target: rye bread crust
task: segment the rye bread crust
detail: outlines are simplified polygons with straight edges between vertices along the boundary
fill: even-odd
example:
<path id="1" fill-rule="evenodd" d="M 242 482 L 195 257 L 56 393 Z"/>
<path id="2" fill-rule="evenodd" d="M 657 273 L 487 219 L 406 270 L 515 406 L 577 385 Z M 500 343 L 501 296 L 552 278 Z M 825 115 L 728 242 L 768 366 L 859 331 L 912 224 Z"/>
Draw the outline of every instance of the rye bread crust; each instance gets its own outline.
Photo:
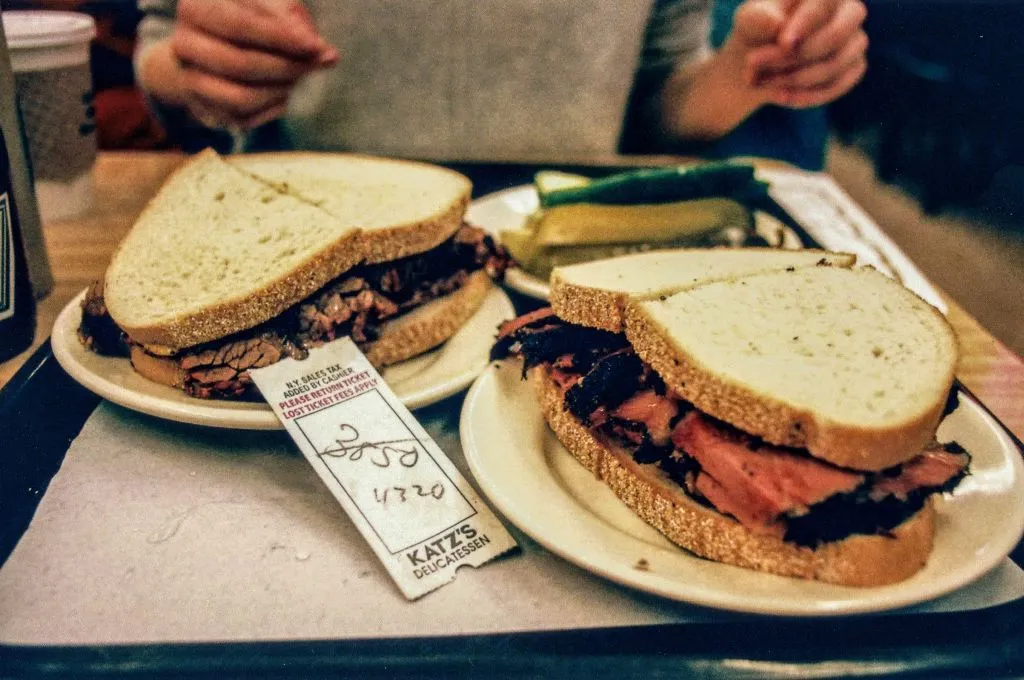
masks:
<path id="1" fill-rule="evenodd" d="M 630 302 L 626 311 L 626 336 L 638 356 L 651 366 L 672 389 L 699 409 L 771 444 L 807 449 L 811 455 L 839 466 L 866 471 L 876 471 L 902 463 L 914 457 L 933 439 L 945 405 L 945 394 L 938 395 L 933 405 L 916 416 L 892 427 L 867 429 L 853 425 L 825 421 L 810 409 L 801 409 L 754 390 L 741 383 L 723 379 L 698 362 L 683 349 L 676 346 L 645 313 L 642 305 Z"/>
<path id="2" fill-rule="evenodd" d="M 392 365 L 423 353 L 445 342 L 460 329 L 479 308 L 493 287 L 491 280 L 487 273 L 481 270 L 471 274 L 460 288 L 452 293 L 427 303 L 391 321 L 384 323 L 381 328 L 381 337 L 364 350 L 369 361 L 376 367 Z"/>
<path id="3" fill-rule="evenodd" d="M 569 281 L 561 275 L 559 266 L 551 274 L 549 301 L 557 316 L 570 323 L 616 332 L 623 332 L 626 321 L 626 309 L 631 300 L 652 300 L 662 296 L 669 296 L 686 289 L 714 281 L 736 278 L 774 269 L 784 269 L 784 264 L 767 266 L 762 270 L 752 270 L 732 275 L 697 280 L 692 277 L 681 276 L 677 284 L 641 294 L 618 291 L 611 288 L 585 285 Z M 800 252 L 813 258 L 817 257 L 828 266 L 851 268 L 857 259 L 853 254 L 807 249 Z M 717 252 L 725 251 L 730 254 L 762 255 L 766 250 L 759 248 L 710 248 L 700 250 L 701 254 L 713 258 Z M 819 262 L 791 266 L 821 266 Z M 644 255 L 657 255 L 656 250 Z"/>
<path id="4" fill-rule="evenodd" d="M 889 536 L 857 535 L 813 549 L 794 545 L 773 537 L 753 533 L 731 518 L 692 500 L 653 465 L 637 465 L 627 451 L 597 437 L 563 407 L 563 396 L 543 366 L 528 370 L 528 379 L 537 391 L 545 419 L 567 450 L 585 467 L 608 486 L 631 510 L 677 545 L 707 559 L 777 575 L 815 580 L 841 585 L 866 587 L 890 584 L 907 579 L 923 567 L 933 547 L 935 519 L 933 503 L 929 500 L 921 510 L 893 530 Z"/>
<path id="5" fill-rule="evenodd" d="M 158 356 L 149 353 L 139 346 L 134 345 L 130 346 L 130 361 L 133 369 L 148 380 L 179 389 L 184 389 L 187 375 L 178 362 L 174 358 Z"/>
<path id="6" fill-rule="evenodd" d="M 615 332 L 622 332 L 625 322 L 625 307 L 629 299 L 628 294 L 610 290 L 580 286 L 558 279 L 557 268 L 552 275 L 549 298 L 551 306 L 557 316 L 570 323 Z"/>
<path id="7" fill-rule="evenodd" d="M 465 195 L 451 205 L 446 212 L 436 216 L 416 223 L 369 231 L 359 231 L 357 248 L 363 253 L 365 264 L 372 264 L 386 262 L 421 253 L 436 247 L 454 235 L 459 229 L 469 202 L 469 191 Z"/>

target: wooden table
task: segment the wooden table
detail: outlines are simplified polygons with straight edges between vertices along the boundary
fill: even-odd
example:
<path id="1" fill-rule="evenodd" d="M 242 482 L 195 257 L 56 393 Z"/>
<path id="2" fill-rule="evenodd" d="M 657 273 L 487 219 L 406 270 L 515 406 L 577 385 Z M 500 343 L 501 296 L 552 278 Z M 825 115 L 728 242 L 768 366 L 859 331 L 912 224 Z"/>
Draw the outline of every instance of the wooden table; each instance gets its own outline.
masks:
<path id="1" fill-rule="evenodd" d="M 59 311 L 84 287 L 101 276 L 115 247 L 130 228 L 136 217 L 165 178 L 184 158 L 174 153 L 123 152 L 101 154 L 96 167 L 94 208 L 89 215 L 76 219 L 51 223 L 45 226 L 45 235 L 55 279 L 55 289 L 39 304 L 36 340 L 32 349 L 0 365 L 0 388 L 4 385 L 35 348 L 45 341 Z M 949 319 L 960 339 L 962 355 L 957 377 L 1019 438 L 1024 437 L 1024 362 L 988 333 L 964 310 L 949 299 Z M 623 165 L 645 160 L 662 160 L 613 157 L 597 159 L 595 164 Z"/>

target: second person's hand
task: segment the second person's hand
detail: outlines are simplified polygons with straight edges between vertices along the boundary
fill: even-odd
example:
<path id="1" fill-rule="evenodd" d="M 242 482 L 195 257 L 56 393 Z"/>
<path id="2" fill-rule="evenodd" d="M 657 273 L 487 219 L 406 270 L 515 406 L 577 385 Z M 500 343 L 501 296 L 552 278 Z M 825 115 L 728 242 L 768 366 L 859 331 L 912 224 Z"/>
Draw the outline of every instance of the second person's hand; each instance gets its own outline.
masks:
<path id="1" fill-rule="evenodd" d="M 277 118 L 284 113 L 290 93 L 300 78 L 317 69 L 332 66 L 338 60 L 338 54 L 317 31 L 305 7 L 297 0 L 181 0 L 178 5 L 176 26 L 168 44 L 170 52 L 180 65 L 181 104 L 199 121 L 209 126 L 248 129 Z"/>
<path id="2" fill-rule="evenodd" d="M 754 50 L 747 54 L 748 78 L 751 84 L 764 92 L 769 103 L 796 108 L 812 107 L 830 103 L 850 90 L 860 81 L 866 71 L 868 39 L 862 27 L 868 11 L 862 0 L 768 0 L 777 3 L 785 18 L 773 43 Z"/>

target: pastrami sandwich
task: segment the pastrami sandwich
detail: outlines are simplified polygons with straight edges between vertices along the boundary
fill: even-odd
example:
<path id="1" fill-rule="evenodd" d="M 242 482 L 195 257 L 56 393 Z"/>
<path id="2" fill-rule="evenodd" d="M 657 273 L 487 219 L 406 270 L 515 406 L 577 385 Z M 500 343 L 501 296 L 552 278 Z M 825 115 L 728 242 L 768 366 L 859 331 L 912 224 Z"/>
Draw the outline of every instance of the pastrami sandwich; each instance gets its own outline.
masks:
<path id="1" fill-rule="evenodd" d="M 114 254 L 103 282 L 92 287 L 84 302 L 80 338 L 100 353 L 128 354 L 138 373 L 201 398 L 249 398 L 257 395 L 247 372 L 287 357 L 303 357 L 310 347 L 349 335 L 378 367 L 414 357 L 446 341 L 473 315 L 507 265 L 507 255 L 482 231 L 462 221 L 472 188 L 467 177 L 434 165 L 345 154 L 270 154 L 223 158 L 208 150 L 193 157 L 165 182 Z"/>
<path id="2" fill-rule="evenodd" d="M 905 580 L 924 565 L 932 548 L 935 525 L 934 496 L 953 489 L 967 472 L 968 456 L 955 444 L 940 445 L 933 439 L 951 389 L 957 356 L 956 340 L 944 317 L 911 292 L 871 268 L 852 268 L 854 257 L 817 251 L 796 252 L 715 250 L 650 253 L 554 270 L 551 306 L 504 324 L 491 357 L 521 356 L 525 375 L 538 391 L 546 421 L 569 452 L 606 484 L 636 513 L 678 545 L 708 559 L 775 574 L 856 586 L 873 586 Z"/>

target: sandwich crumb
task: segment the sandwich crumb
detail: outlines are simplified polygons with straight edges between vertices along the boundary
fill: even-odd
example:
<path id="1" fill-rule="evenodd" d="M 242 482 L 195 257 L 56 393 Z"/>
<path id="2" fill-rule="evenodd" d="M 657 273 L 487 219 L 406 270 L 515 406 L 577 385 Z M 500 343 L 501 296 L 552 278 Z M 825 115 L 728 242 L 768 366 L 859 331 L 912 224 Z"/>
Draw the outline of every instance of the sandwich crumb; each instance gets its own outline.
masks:
<path id="1" fill-rule="evenodd" d="M 633 568 L 640 571 L 649 571 L 650 567 L 649 562 L 643 558 L 639 558 Z"/>
<path id="2" fill-rule="evenodd" d="M 219 191 L 214 197 L 215 201 L 222 201 L 225 197 L 225 192 L 223 191 Z"/>

